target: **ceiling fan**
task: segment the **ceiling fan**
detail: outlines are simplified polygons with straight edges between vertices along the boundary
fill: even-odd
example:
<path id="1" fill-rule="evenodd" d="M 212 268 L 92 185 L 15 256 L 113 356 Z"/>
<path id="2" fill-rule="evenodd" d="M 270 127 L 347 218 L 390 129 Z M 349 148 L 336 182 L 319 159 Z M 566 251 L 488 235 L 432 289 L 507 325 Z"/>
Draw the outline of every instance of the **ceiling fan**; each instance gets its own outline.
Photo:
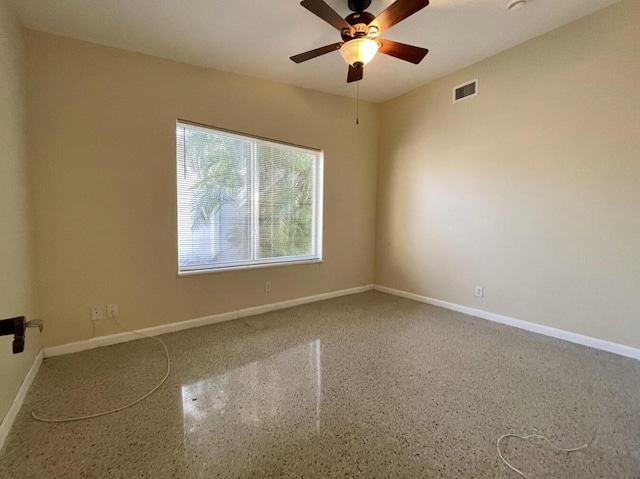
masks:
<path id="1" fill-rule="evenodd" d="M 371 0 L 348 0 L 348 7 L 353 13 L 343 18 L 322 0 L 302 0 L 301 5 L 340 31 L 343 41 L 332 44 L 290 57 L 296 63 L 300 63 L 334 51 L 338 50 L 349 65 L 347 82 L 354 82 L 363 79 L 363 67 L 379 52 L 416 64 L 420 63 L 427 53 L 427 49 L 379 38 L 380 34 L 425 7 L 429 5 L 429 0 L 397 0 L 378 16 L 374 17 L 371 13 L 364 11 L 371 5 Z"/>

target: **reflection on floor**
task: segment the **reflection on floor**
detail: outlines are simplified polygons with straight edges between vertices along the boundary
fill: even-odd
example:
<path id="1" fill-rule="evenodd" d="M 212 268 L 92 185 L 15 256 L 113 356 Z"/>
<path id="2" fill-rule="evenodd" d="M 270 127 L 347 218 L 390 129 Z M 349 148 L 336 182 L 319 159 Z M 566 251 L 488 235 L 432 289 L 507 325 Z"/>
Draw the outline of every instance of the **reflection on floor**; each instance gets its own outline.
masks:
<path id="1" fill-rule="evenodd" d="M 509 460 L 533 478 L 640 477 L 640 362 L 634 361 L 377 292 L 369 292 L 163 336 L 172 357 L 172 372 L 166 384 L 147 400 L 122 412 L 93 420 L 62 424 L 42 424 L 29 417 L 32 409 L 47 417 L 71 416 L 92 413 L 125 403 L 149 390 L 164 375 L 164 353 L 155 341 L 143 340 L 45 360 L 0 456 L 0 478 L 80 478 L 345 477 L 516 478 L 498 458 L 494 443 L 501 434 L 540 432 L 564 447 L 580 445 L 597 433 L 591 448 L 571 455 L 553 453 L 541 444 L 506 440 L 502 450 Z"/>
<path id="2" fill-rule="evenodd" d="M 247 446 L 245 436 L 232 433 L 239 427 L 253 435 L 259 435 L 260 431 L 267 430 L 289 435 L 291 440 L 300 439 L 320 432 L 321 342 L 317 339 L 213 377 L 191 384 L 182 386 L 182 404 L 184 419 L 184 437 L 185 459 L 186 463 L 199 464 L 198 458 L 207 457 L 221 470 L 251 470 L 251 457 L 245 454 Z M 197 472 L 206 477 L 206 463 Z M 212 438 L 208 431 L 216 431 Z"/>

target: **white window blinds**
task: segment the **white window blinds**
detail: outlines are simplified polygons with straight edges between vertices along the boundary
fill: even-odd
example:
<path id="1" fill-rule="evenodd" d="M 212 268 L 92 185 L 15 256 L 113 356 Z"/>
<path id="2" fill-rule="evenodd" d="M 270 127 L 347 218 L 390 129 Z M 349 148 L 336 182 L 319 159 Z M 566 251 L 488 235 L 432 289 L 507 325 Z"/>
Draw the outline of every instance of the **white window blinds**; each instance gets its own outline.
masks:
<path id="1" fill-rule="evenodd" d="M 321 260 L 322 254 L 322 152 L 304 148 L 178 122 L 176 132 L 177 160 L 178 252 L 179 274 L 221 269 L 262 266 L 279 263 Z"/>

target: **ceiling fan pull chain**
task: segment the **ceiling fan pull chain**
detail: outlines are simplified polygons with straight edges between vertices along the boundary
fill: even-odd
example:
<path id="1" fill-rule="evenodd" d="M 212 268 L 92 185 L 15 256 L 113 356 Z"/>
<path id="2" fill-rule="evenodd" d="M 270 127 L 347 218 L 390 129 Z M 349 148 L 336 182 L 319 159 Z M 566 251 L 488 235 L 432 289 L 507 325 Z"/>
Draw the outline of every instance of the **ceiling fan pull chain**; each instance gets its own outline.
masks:
<path id="1" fill-rule="evenodd" d="M 356 125 L 359 125 L 359 86 L 360 82 L 358 80 L 356 83 L 357 92 L 356 105 Z"/>
<path id="2" fill-rule="evenodd" d="M 359 87 L 360 81 L 356 81 L 356 88 L 357 92 L 356 101 L 356 125 L 359 125 Z M 358 59 L 359 57 L 359 42 L 356 46 L 356 47 L 358 51 Z M 361 69 L 364 66 L 360 66 Z"/>

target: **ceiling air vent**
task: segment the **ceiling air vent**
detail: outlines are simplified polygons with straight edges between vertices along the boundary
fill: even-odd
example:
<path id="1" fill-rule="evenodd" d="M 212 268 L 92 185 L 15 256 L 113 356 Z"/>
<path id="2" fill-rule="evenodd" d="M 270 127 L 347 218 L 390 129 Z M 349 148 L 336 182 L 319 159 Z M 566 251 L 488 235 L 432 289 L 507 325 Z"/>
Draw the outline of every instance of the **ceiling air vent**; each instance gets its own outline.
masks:
<path id="1" fill-rule="evenodd" d="M 478 81 L 479 80 L 475 79 L 471 81 L 459 86 L 455 87 L 453 91 L 453 103 L 455 103 L 474 96 L 478 96 Z"/>

